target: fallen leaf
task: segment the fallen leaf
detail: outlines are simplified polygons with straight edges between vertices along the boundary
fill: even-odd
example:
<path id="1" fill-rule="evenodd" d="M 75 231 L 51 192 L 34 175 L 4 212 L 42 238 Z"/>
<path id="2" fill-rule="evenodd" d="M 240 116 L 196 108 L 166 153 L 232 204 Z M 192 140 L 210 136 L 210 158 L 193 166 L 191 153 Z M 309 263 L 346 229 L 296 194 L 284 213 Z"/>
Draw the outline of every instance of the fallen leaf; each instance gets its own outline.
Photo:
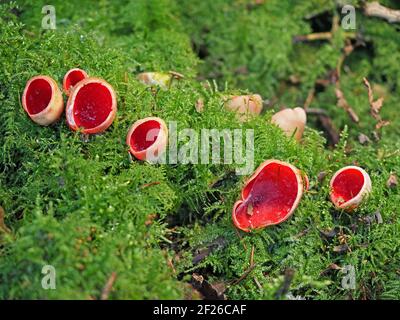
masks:
<path id="1" fill-rule="evenodd" d="M 108 300 L 109 295 L 112 289 L 113 285 L 114 284 L 117 277 L 117 276 L 116 272 L 112 272 L 105 285 L 102 291 L 100 299 L 103 300 Z"/>
<path id="2" fill-rule="evenodd" d="M 378 130 L 385 126 L 389 125 L 391 121 L 384 120 L 383 121 L 380 115 L 380 112 L 383 105 L 384 99 L 385 98 L 381 97 L 374 101 L 374 97 L 372 88 L 368 80 L 364 76 L 363 80 L 368 92 L 368 98 L 370 106 L 370 113 L 371 115 L 377 122 L 375 126 L 375 130 Z"/>

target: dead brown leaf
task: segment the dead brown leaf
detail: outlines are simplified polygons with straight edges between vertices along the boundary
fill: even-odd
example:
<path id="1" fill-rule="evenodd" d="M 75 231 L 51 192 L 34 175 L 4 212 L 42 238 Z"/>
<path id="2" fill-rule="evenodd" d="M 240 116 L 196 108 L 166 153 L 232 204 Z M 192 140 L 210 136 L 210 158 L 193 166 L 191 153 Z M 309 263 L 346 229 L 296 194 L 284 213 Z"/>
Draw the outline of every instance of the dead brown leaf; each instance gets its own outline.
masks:
<path id="1" fill-rule="evenodd" d="M 333 248 L 333 251 L 337 253 L 341 254 L 352 251 L 350 249 L 350 248 L 347 243 L 343 243 L 345 244 L 338 245 Z"/>
<path id="2" fill-rule="evenodd" d="M 112 287 L 117 277 L 117 276 L 116 272 L 112 272 L 105 285 L 102 291 L 100 299 L 103 300 L 108 300 L 109 295 L 112 289 Z"/>

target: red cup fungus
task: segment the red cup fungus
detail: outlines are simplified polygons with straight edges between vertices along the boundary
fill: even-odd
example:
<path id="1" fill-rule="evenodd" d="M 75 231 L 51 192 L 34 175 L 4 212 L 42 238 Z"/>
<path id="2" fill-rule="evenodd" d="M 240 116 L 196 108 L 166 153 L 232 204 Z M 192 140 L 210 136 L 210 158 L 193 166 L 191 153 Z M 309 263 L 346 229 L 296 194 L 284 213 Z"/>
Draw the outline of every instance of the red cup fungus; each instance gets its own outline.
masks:
<path id="1" fill-rule="evenodd" d="M 263 105 L 262 98 L 259 94 L 255 94 L 253 95 L 247 95 L 235 96 L 231 97 L 225 102 L 225 106 L 228 110 L 236 112 L 238 115 L 239 120 L 245 120 L 247 115 L 258 115 L 261 113 Z"/>
<path id="2" fill-rule="evenodd" d="M 285 134 L 289 137 L 293 135 L 297 141 L 301 140 L 304 130 L 306 123 L 306 111 L 302 108 L 298 107 L 293 109 L 287 108 L 280 111 L 273 115 L 271 121 L 283 130 Z"/>
<path id="3" fill-rule="evenodd" d="M 111 85 L 102 79 L 89 77 L 77 83 L 74 89 L 71 93 L 68 100 L 66 110 L 66 119 L 70 128 L 75 131 L 80 130 L 85 134 L 93 134 L 105 131 L 112 123 L 115 118 L 117 110 L 117 102 L 115 93 Z"/>
<path id="4" fill-rule="evenodd" d="M 372 182 L 367 172 L 361 168 L 356 166 L 347 166 L 337 171 L 332 178 L 330 182 L 330 198 L 336 208 L 351 211 L 358 207 L 367 196 L 368 196 L 372 189 Z"/>
<path id="5" fill-rule="evenodd" d="M 52 124 L 59 119 L 64 109 L 64 104 L 62 94 L 55 80 L 48 76 L 43 75 L 39 75 L 30 79 L 27 83 L 22 96 L 22 106 L 32 120 L 36 123 L 45 126 Z"/>
<path id="6" fill-rule="evenodd" d="M 168 138 L 168 130 L 164 121 L 157 117 L 148 117 L 137 121 L 132 125 L 127 135 L 126 142 L 129 147 L 130 153 L 139 160 L 145 160 L 150 162 L 159 158 L 166 149 Z"/>
<path id="7" fill-rule="evenodd" d="M 69 70 L 65 75 L 63 79 L 63 90 L 66 95 L 69 96 L 74 87 L 79 82 L 84 79 L 88 77 L 87 73 L 85 71 L 78 68 L 74 68 L 74 69 Z"/>
<path id="8" fill-rule="evenodd" d="M 246 183 L 241 193 L 241 199 L 236 202 L 233 207 L 232 216 L 233 221 L 236 227 L 244 231 L 248 232 L 255 229 L 260 229 L 272 225 L 278 224 L 289 218 L 297 207 L 299 203 L 304 191 L 308 186 L 308 179 L 305 174 L 291 164 L 277 160 L 272 159 L 262 163 L 251 177 Z"/>

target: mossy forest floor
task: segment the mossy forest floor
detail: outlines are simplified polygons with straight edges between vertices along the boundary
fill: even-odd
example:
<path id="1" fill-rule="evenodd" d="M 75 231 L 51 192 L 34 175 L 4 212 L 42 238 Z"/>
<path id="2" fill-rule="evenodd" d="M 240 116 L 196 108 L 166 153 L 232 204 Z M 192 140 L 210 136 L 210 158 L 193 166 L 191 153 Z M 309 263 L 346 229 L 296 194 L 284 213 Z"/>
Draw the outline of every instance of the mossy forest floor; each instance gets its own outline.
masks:
<path id="1" fill-rule="evenodd" d="M 400 239 L 399 186 L 386 186 L 390 175 L 400 175 L 400 24 L 366 16 L 357 1 L 346 1 L 356 6 L 356 31 L 340 28 L 341 10 L 335 1 L 231 0 L 108 0 L 50 1 L 56 10 L 56 30 L 42 30 L 44 1 L 28 0 L 0 4 L 0 205 L 4 210 L 4 222 L 0 226 L 0 299 L 189 299 L 225 296 L 230 299 L 283 299 L 295 297 L 309 299 L 400 299 Z M 274 158 L 290 162 L 308 174 L 310 187 L 293 216 L 283 224 L 248 234 L 238 232 L 231 222 L 231 210 L 247 177 L 234 175 L 235 165 L 153 165 L 130 160 L 124 139 L 131 122 L 147 116 L 158 116 L 168 121 L 176 121 L 179 128 L 254 129 L 256 166 L 266 159 Z M 68 129 L 64 119 L 49 127 L 38 126 L 24 113 L 20 100 L 26 81 L 34 75 L 47 74 L 61 83 L 66 70 L 79 66 L 93 76 L 102 77 L 112 84 L 118 94 L 118 114 L 115 122 L 105 133 L 90 137 L 88 141 Z M 372 178 L 373 190 L 369 200 L 351 214 L 336 210 L 328 198 L 330 176 L 339 168 L 351 163 L 365 168 Z M 305 106 L 309 108 L 308 124 L 301 144 L 287 137 L 269 121 L 273 112 L 285 107 Z M 265 100 L 265 110 L 261 116 L 240 124 L 223 106 L 223 95 L 258 92 Z M 150 89 L 137 81 L 136 76 L 140 71 L 171 71 L 182 73 L 186 78 L 175 82 L 169 90 Z M 374 133 L 376 121 L 370 114 L 370 107 L 363 77 L 371 82 L 375 98 L 385 97 L 380 116 L 391 123 Z M 44 290 L 41 285 L 44 265 L 53 265 L 56 271 L 56 290 Z M 360 119 L 356 124 L 338 103 L 336 87 Z M 343 285 L 343 279 L 353 269 L 355 277 L 354 288 Z M 298 36 L 327 32 L 327 39 L 311 40 Z M 194 105 L 200 97 L 204 102 L 204 112 L 197 113 Z M 381 4 L 399 10 L 398 2 L 386 0 Z M 200 285 L 200 275 L 210 286 Z"/>

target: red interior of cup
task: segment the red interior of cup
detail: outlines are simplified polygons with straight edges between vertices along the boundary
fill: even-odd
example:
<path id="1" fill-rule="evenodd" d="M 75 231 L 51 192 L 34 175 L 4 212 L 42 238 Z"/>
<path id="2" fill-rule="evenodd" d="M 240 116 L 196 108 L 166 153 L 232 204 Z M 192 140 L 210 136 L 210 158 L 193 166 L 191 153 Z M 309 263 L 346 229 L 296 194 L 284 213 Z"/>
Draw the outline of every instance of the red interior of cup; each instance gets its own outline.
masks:
<path id="1" fill-rule="evenodd" d="M 361 190 L 364 183 L 364 177 L 362 173 L 358 170 L 351 168 L 343 171 L 337 175 L 332 184 L 332 191 L 331 195 L 333 202 L 338 203 L 339 205 L 348 201 L 355 197 Z"/>
<path id="2" fill-rule="evenodd" d="M 138 152 L 145 150 L 151 146 L 156 140 L 160 131 L 161 127 L 160 123 L 154 120 L 150 120 L 145 122 L 138 125 L 132 133 L 130 139 L 130 144 L 133 150 Z"/>
<path id="3" fill-rule="evenodd" d="M 298 193 L 298 182 L 295 174 L 290 167 L 277 163 L 272 162 L 264 167 L 255 178 L 250 181 L 243 189 L 243 200 L 238 203 L 234 213 L 238 224 L 245 229 L 252 229 L 278 223 L 286 219 L 294 204 Z"/>
<path id="4" fill-rule="evenodd" d="M 66 78 L 65 83 L 65 89 L 68 90 L 73 86 L 75 86 L 78 82 L 82 80 L 86 77 L 84 72 L 81 70 L 74 70 L 70 72 Z"/>

